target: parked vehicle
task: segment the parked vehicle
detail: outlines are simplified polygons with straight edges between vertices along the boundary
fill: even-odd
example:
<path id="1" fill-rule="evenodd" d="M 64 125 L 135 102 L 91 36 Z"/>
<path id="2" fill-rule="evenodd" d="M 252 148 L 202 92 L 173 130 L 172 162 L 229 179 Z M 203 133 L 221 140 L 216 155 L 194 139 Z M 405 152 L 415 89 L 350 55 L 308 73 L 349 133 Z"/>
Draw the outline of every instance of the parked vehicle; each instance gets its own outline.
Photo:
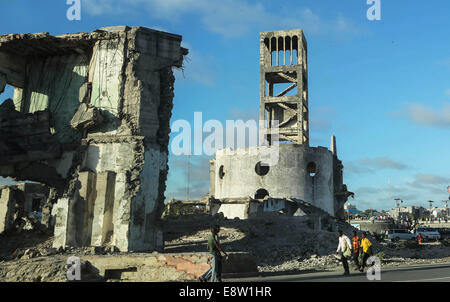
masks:
<path id="1" fill-rule="evenodd" d="M 423 239 L 426 240 L 440 240 L 441 238 L 441 236 L 439 232 L 435 229 L 431 228 L 426 228 L 423 227 L 416 229 L 415 234 L 417 237 L 419 234 L 420 233 Z"/>
<path id="2" fill-rule="evenodd" d="M 416 240 L 416 234 L 408 232 L 408 230 L 404 229 L 392 229 L 386 231 L 387 239 L 390 239 L 391 241 L 408 240 Z"/>

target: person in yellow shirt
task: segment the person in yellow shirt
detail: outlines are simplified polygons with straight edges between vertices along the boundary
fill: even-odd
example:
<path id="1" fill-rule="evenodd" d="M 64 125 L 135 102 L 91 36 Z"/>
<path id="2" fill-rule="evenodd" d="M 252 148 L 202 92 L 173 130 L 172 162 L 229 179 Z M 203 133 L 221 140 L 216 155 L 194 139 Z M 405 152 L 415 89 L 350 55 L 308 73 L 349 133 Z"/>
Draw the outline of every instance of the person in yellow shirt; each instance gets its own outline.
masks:
<path id="1" fill-rule="evenodd" d="M 362 234 L 361 245 L 363 252 L 362 266 L 360 267 L 360 271 L 363 272 L 366 265 L 367 260 L 371 255 L 372 257 L 372 249 L 371 247 L 372 245 L 370 241 L 366 236 L 366 232 L 363 232 Z"/>

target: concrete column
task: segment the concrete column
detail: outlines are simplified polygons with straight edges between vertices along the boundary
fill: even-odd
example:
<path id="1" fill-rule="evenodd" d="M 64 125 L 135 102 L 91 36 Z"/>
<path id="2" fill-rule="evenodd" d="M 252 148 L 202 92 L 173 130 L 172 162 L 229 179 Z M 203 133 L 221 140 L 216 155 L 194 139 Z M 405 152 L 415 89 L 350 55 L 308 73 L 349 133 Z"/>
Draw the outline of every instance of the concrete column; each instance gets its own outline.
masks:
<path id="1" fill-rule="evenodd" d="M 333 135 L 331 138 L 331 144 L 330 149 L 333 154 L 333 155 L 337 156 L 337 152 L 336 137 Z"/>
<path id="2" fill-rule="evenodd" d="M 92 227 L 91 244 L 93 246 L 100 246 L 105 243 L 113 231 L 113 219 L 114 197 L 116 173 L 110 171 L 98 173 L 96 183 L 97 195 L 94 206 L 94 214 Z"/>
<path id="3" fill-rule="evenodd" d="M 2 233 L 7 230 L 12 226 L 14 218 L 14 208 L 15 204 L 13 196 L 13 189 L 9 188 L 5 188 L 1 190 L 0 191 L 0 233 Z"/>
<path id="4" fill-rule="evenodd" d="M 214 159 L 209 161 L 210 165 L 210 170 L 209 168 L 210 176 L 210 190 L 209 194 L 210 196 L 214 196 L 215 192 L 215 161 Z"/>
<path id="5" fill-rule="evenodd" d="M 78 233 L 78 240 L 81 245 L 90 245 L 91 239 L 93 221 L 94 213 L 94 206 L 97 194 L 96 187 L 96 174 L 91 172 L 81 172 L 78 177 L 81 187 L 79 191 L 79 198 L 78 200 L 80 211 L 78 212 L 81 217 L 79 221 Z"/>
<path id="6" fill-rule="evenodd" d="M 56 219 L 54 231 L 54 236 L 53 247 L 57 248 L 67 246 L 75 246 L 75 237 L 76 229 L 74 208 L 74 199 L 69 197 L 60 198 L 55 206 Z"/>

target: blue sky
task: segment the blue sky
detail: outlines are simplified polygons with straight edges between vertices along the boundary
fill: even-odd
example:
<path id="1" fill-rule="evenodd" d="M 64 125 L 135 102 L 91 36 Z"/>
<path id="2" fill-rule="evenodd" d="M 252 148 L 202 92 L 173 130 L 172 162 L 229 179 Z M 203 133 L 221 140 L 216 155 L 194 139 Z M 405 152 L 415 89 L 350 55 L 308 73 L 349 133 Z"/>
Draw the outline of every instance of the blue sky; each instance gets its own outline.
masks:
<path id="1" fill-rule="evenodd" d="M 193 120 L 194 111 L 203 112 L 203 120 L 251 119 L 257 118 L 259 103 L 259 31 L 302 28 L 305 32 L 308 43 L 309 75 L 309 95 L 311 130 L 311 145 L 329 147 L 330 135 L 337 135 L 338 154 L 344 165 L 344 180 L 356 196 L 351 202 L 361 209 L 374 208 L 379 209 L 393 207 L 393 197 L 403 198 L 407 205 L 426 205 L 429 199 L 437 201 L 447 199 L 446 187 L 450 184 L 450 41 L 450 2 L 446 0 L 423 1 L 419 0 L 381 0 L 381 21 L 370 21 L 366 19 L 367 0 L 330 1 L 326 0 L 268 1 L 228 0 L 82 0 L 82 21 L 67 21 L 65 0 L 37 1 L 9 0 L 3 1 L 0 13 L 0 34 L 34 32 L 48 32 L 52 34 L 91 31 L 104 26 L 123 25 L 149 27 L 182 35 L 184 46 L 190 50 L 184 72 L 176 72 L 175 95 L 172 122 L 178 119 Z M 166 197 L 186 198 L 187 158 L 171 156 L 169 177 Z M 190 173 L 190 198 L 197 198 L 208 192 L 208 157 L 192 155 Z M 11 93 L 8 89 L 0 98 L 4 99 Z"/>

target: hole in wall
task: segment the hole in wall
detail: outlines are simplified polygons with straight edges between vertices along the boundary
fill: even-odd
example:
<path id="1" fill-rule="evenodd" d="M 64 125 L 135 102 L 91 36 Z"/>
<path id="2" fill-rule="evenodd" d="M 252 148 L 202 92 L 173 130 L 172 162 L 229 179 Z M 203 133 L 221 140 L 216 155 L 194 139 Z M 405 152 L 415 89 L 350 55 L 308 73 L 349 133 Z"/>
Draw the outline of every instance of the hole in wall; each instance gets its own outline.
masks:
<path id="1" fill-rule="evenodd" d="M 286 64 L 284 65 L 289 65 L 293 64 L 291 62 L 291 52 L 289 48 L 288 50 L 286 50 L 285 54 L 286 60 Z"/>
<path id="2" fill-rule="evenodd" d="M 219 178 L 222 179 L 223 179 L 223 178 L 225 174 L 224 170 L 224 166 L 222 164 L 219 169 Z"/>
<path id="3" fill-rule="evenodd" d="M 298 65 L 298 53 L 296 49 L 293 50 L 292 59 L 292 65 Z"/>
<path id="4" fill-rule="evenodd" d="M 260 161 L 255 166 L 255 171 L 259 176 L 263 176 L 267 174 L 269 174 L 268 173 L 270 169 L 269 165 Z"/>
<path id="5" fill-rule="evenodd" d="M 275 83 L 273 89 L 273 93 L 275 97 L 283 92 L 283 96 L 296 96 L 298 93 L 298 87 L 296 86 L 295 85 L 292 89 L 293 83 Z M 288 90 L 287 91 L 287 92 L 284 91 Z"/>
<path id="6" fill-rule="evenodd" d="M 33 198 L 32 201 L 32 206 L 31 211 L 34 212 L 42 212 L 43 198 Z"/>
<path id="7" fill-rule="evenodd" d="M 265 47 L 266 47 L 268 52 L 270 52 L 269 45 L 269 38 L 265 38 L 264 41 Z"/>
<path id="8" fill-rule="evenodd" d="M 12 86 L 8 84 L 6 84 L 4 91 L 0 95 L 0 104 L 2 104 L 5 100 L 9 99 L 13 99 L 14 91 L 14 86 Z M 1 91 L 1 86 L 0 89 Z"/>
<path id="9" fill-rule="evenodd" d="M 278 61 L 279 59 L 278 65 L 280 66 L 285 65 L 284 62 L 285 58 L 284 57 L 284 51 L 280 50 L 278 52 Z"/>
<path id="10" fill-rule="evenodd" d="M 256 191 L 255 195 L 255 199 L 263 199 L 267 196 L 269 196 L 269 192 L 267 190 L 263 189 L 260 189 Z"/>
<path id="11" fill-rule="evenodd" d="M 309 162 L 307 166 L 307 173 L 308 173 L 310 177 L 314 177 L 316 175 L 317 171 L 317 167 L 315 163 L 313 162 Z"/>

